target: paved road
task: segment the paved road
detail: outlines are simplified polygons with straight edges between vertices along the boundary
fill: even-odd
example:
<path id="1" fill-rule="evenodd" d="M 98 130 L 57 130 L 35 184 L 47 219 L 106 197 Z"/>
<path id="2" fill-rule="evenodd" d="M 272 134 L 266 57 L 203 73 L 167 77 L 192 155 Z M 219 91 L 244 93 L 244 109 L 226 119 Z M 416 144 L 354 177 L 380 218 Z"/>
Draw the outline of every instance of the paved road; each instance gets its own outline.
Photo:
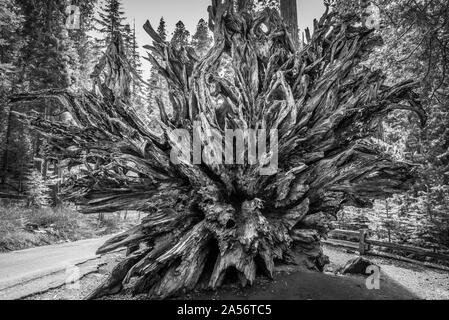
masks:
<path id="1" fill-rule="evenodd" d="M 103 238 L 87 240 L 63 244 L 41 247 L 8 253 L 4 254 L 0 254 L 0 294 L 7 289 L 56 272 L 64 271 L 78 264 L 97 258 L 95 251 L 108 239 L 112 236 L 103 237 Z"/>

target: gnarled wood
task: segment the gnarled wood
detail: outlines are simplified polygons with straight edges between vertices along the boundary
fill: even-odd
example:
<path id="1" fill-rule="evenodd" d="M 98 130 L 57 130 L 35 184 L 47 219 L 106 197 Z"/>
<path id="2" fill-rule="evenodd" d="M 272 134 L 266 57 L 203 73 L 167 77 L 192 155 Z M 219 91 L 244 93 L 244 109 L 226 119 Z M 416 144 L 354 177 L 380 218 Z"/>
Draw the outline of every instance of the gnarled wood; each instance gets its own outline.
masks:
<path id="1" fill-rule="evenodd" d="M 326 223 L 344 205 L 369 206 L 371 201 L 408 188 L 413 179 L 413 165 L 396 161 L 382 150 L 371 137 L 375 132 L 377 120 L 398 107 L 416 112 L 424 124 L 426 117 L 413 90 L 416 84 L 410 81 L 391 86 L 385 85 L 382 73 L 362 67 L 359 63 L 378 40 L 370 30 L 339 21 L 327 12 L 318 23 L 309 42 L 298 52 L 278 12 L 270 9 L 254 14 L 234 10 L 233 1 L 213 0 L 209 12 L 216 43 L 201 61 L 190 48 L 175 48 L 158 37 L 148 21 L 144 28 L 155 41 L 148 59 L 169 84 L 173 113 L 160 101 L 162 137 L 153 133 L 148 124 L 129 107 L 129 74 L 120 39 L 116 38 L 95 73 L 98 92 L 77 95 L 66 92 L 49 92 L 11 97 L 11 102 L 46 98 L 58 99 L 73 116 L 75 124 L 53 123 L 40 118 L 22 117 L 46 136 L 53 146 L 53 151 L 70 166 L 82 166 L 83 171 L 66 182 L 64 190 L 66 198 L 76 202 L 85 213 L 110 212 L 122 210 L 137 210 L 149 213 L 139 226 L 109 241 L 98 252 L 105 253 L 120 247 L 142 248 L 117 267 L 110 279 L 90 297 L 114 293 L 130 286 L 134 293 L 148 293 L 150 298 L 161 299 L 198 287 L 218 288 L 234 272 L 242 285 L 252 284 L 258 271 L 272 277 L 276 263 L 304 263 L 311 268 L 322 270 L 327 261 L 320 246 L 321 237 L 327 232 Z M 196 121 L 199 125 L 201 146 L 221 150 L 210 138 L 212 132 L 224 133 L 225 129 L 277 129 L 277 143 L 265 151 L 263 163 L 250 164 L 246 155 L 244 165 L 227 165 L 217 162 L 195 164 L 184 161 L 175 164 L 169 159 L 173 150 L 191 150 L 190 146 L 172 134 L 175 128 L 193 131 Z M 231 57 L 232 79 L 223 78 L 218 72 L 225 56 Z M 261 176 L 261 171 L 278 149 L 278 168 Z M 199 155 L 192 150 L 191 157 Z"/>

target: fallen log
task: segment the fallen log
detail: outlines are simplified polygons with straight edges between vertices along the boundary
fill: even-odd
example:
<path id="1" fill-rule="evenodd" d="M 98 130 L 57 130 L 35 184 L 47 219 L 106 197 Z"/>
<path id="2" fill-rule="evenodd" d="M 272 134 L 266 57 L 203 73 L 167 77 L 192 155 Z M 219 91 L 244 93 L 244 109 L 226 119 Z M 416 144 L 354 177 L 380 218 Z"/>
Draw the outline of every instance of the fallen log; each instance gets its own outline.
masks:
<path id="1" fill-rule="evenodd" d="M 424 125 L 426 116 L 413 89 L 418 85 L 410 80 L 389 87 L 381 71 L 365 68 L 359 63 L 379 40 L 371 30 L 336 18 L 335 14 L 327 12 L 315 26 L 314 33 L 300 51 L 296 50 L 287 28 L 276 10 L 267 9 L 251 14 L 244 10 L 234 10 L 233 0 L 213 0 L 209 12 L 215 44 L 201 61 L 190 47 L 174 47 L 160 38 L 148 21 L 143 27 L 153 39 L 149 60 L 169 85 L 171 106 L 159 101 L 161 135 L 154 134 L 148 121 L 139 117 L 130 106 L 130 86 L 132 76 L 120 37 L 116 36 L 93 76 L 98 90 L 81 94 L 51 91 L 12 97 L 10 101 L 16 103 L 38 99 L 57 99 L 73 116 L 75 124 L 56 123 L 37 117 L 19 116 L 45 135 L 52 146 L 51 151 L 70 166 L 82 166 L 83 171 L 65 182 L 63 192 L 66 199 L 76 202 L 85 214 L 134 210 L 149 213 L 139 226 L 109 241 L 98 252 L 106 253 L 121 247 L 132 248 L 130 257 L 116 268 L 107 282 L 90 296 L 95 298 L 129 288 L 135 294 L 144 293 L 153 299 L 163 299 L 199 287 L 217 288 L 233 277 L 243 286 L 252 284 L 259 272 L 272 277 L 276 263 L 293 264 L 304 260 L 309 268 L 322 270 L 327 261 L 323 253 L 320 240 L 326 233 L 326 220 L 332 218 L 344 205 L 369 206 L 372 199 L 385 197 L 408 188 L 414 179 L 414 165 L 396 161 L 370 139 L 375 133 L 379 119 L 398 108 L 416 112 Z M 226 130 L 245 131 L 240 144 L 231 142 L 232 156 L 223 161 L 230 152 L 216 136 L 225 136 Z M 270 146 L 255 145 L 256 137 L 247 130 L 276 132 L 270 138 Z M 220 71 L 223 59 L 230 59 L 230 77 L 226 78 Z M 189 138 L 177 136 L 175 129 L 190 132 L 197 144 L 192 148 Z M 295 259 L 294 251 L 299 252 L 305 259 Z"/>

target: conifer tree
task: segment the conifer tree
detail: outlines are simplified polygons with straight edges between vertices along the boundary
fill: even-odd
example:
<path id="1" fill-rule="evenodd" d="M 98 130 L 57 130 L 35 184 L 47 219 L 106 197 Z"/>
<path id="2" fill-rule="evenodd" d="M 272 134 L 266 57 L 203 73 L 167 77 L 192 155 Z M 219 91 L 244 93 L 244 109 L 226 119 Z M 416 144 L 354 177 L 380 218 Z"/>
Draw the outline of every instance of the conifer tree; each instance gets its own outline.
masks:
<path id="1" fill-rule="evenodd" d="M 159 25 L 157 31 L 162 40 L 165 41 L 167 40 L 167 36 L 166 23 L 163 17 L 161 17 Z"/>
<path id="2" fill-rule="evenodd" d="M 99 13 L 99 19 L 96 20 L 99 26 L 96 31 L 100 32 L 103 36 L 103 38 L 98 40 L 99 45 L 105 48 L 110 42 L 114 34 L 118 32 L 124 38 L 126 37 L 125 32 L 125 26 L 122 22 L 125 20 L 124 13 L 122 6 L 121 0 L 105 0 L 104 4 Z"/>
<path id="3" fill-rule="evenodd" d="M 148 108 L 152 116 L 158 116 L 157 99 L 160 99 L 163 103 L 168 105 L 170 104 L 168 94 L 168 86 L 166 80 L 159 74 L 155 68 L 152 67 L 150 77 L 148 80 L 147 93 L 147 100 Z M 163 41 L 167 41 L 167 32 L 165 18 L 161 17 L 157 31 L 158 34 Z M 162 61 L 157 60 L 161 63 Z"/>
<path id="4" fill-rule="evenodd" d="M 65 25 L 66 20 L 65 11 L 66 6 L 64 0 L 37 0 L 32 2 L 24 0 L 16 0 L 21 5 L 25 19 L 24 28 L 24 33 L 27 38 L 27 43 L 22 50 L 21 57 L 24 74 L 24 80 L 29 90 L 39 90 L 53 88 L 68 88 L 71 84 L 71 72 L 75 67 L 78 57 Z"/>
<path id="5" fill-rule="evenodd" d="M 91 21 L 93 16 L 96 0 L 79 0 L 75 3 L 80 10 L 81 14 L 80 25 L 73 29 L 67 28 L 67 2 L 63 0 L 39 0 L 35 1 L 15 0 L 6 0 L 0 2 L 0 92 L 0 101 L 2 95 L 17 91 L 29 91 L 56 88 L 61 89 L 70 88 L 74 89 L 89 88 L 90 82 L 89 75 L 93 66 L 94 56 L 92 39 L 88 34 L 92 29 Z M 23 187 L 26 182 L 27 172 L 33 167 L 33 158 L 42 156 L 41 151 L 44 140 L 38 135 L 30 131 L 13 116 L 10 105 L 0 103 L 0 158 L 0 184 L 11 185 L 18 191 L 24 191 Z M 48 119 L 57 109 L 51 101 L 39 102 L 13 109 L 18 112 L 27 113 L 32 110 L 40 113 Z M 44 168 L 48 165 L 45 159 Z"/>
<path id="6" fill-rule="evenodd" d="M 4 100 L 5 96 L 12 91 L 17 81 L 17 72 L 18 53 L 24 42 L 19 35 L 22 28 L 23 18 L 20 14 L 20 11 L 13 0 L 5 0 L 0 2 L 0 164 L 0 186 L 6 183 L 9 153 L 11 142 L 11 131 L 12 117 L 10 105 L 6 104 Z"/>
<path id="7" fill-rule="evenodd" d="M 0 3 L 0 91 L 8 90 L 11 86 L 13 78 L 13 74 L 11 73 L 15 68 L 17 64 L 17 55 L 21 45 L 23 45 L 23 41 L 19 35 L 22 26 L 23 20 L 19 10 L 13 0 L 2 0 Z"/>
<path id="8" fill-rule="evenodd" d="M 131 52 L 130 57 L 130 61 L 131 65 L 135 71 L 139 76 L 142 76 L 142 70 L 141 57 L 139 51 L 139 47 L 137 42 L 136 33 L 136 26 L 134 21 L 133 26 L 131 33 L 130 50 Z"/>
<path id="9" fill-rule="evenodd" d="M 74 79 L 75 81 L 72 86 L 76 90 L 91 88 L 92 84 L 90 77 L 96 62 L 100 56 L 100 49 L 91 33 L 91 32 L 95 30 L 95 21 L 94 17 L 97 0 L 80 0 L 76 3 L 80 11 L 80 23 L 79 28 L 74 28 L 69 30 L 69 35 L 73 42 L 74 47 L 77 52 L 79 64 Z"/>
<path id="10" fill-rule="evenodd" d="M 188 45 L 189 44 L 190 32 L 186 29 L 185 24 L 181 21 L 179 21 L 176 25 L 175 31 L 173 33 L 171 41 L 174 46 L 178 48 L 184 47 Z"/>
<path id="11" fill-rule="evenodd" d="M 192 45 L 196 52 L 200 57 L 203 57 L 211 47 L 213 41 L 212 38 L 209 33 L 208 23 L 203 19 L 200 19 L 197 26 L 196 32 L 192 38 Z"/>
<path id="12" fill-rule="evenodd" d="M 133 97 L 132 98 L 134 105 L 138 108 L 142 108 L 144 105 L 144 89 L 143 84 L 141 80 L 143 74 L 142 69 L 141 57 L 139 51 L 139 47 L 137 43 L 136 32 L 136 26 L 134 21 L 132 30 L 130 30 L 129 45 L 129 54 L 128 58 L 131 66 L 136 76 L 133 81 L 132 88 Z"/>
<path id="13" fill-rule="evenodd" d="M 131 59 L 132 54 L 133 44 L 132 32 L 130 24 L 125 24 L 123 28 L 123 41 L 128 59 Z"/>
<path id="14" fill-rule="evenodd" d="M 34 1 L 16 0 L 15 7 L 20 9 L 23 19 L 20 33 L 16 36 L 25 40 L 18 51 L 13 54 L 17 57 L 14 76 L 7 77 L 19 91 L 33 91 L 53 88 L 62 89 L 72 87 L 79 75 L 79 57 L 73 41 L 66 27 L 66 2 L 62 0 L 38 0 Z M 23 191 L 24 175 L 28 167 L 33 164 L 33 158 L 43 156 L 40 152 L 44 139 L 35 132 L 31 132 L 10 113 L 7 118 L 8 125 L 6 131 L 5 145 L 2 162 L 3 169 L 2 180 L 11 179 L 8 184 L 13 186 L 16 191 Z M 27 113 L 33 110 L 48 119 L 59 107 L 50 101 L 40 101 L 35 103 L 15 108 L 14 111 Z M 25 142 L 31 137 L 31 143 Z M 47 160 L 45 159 L 44 168 L 47 164 Z"/>

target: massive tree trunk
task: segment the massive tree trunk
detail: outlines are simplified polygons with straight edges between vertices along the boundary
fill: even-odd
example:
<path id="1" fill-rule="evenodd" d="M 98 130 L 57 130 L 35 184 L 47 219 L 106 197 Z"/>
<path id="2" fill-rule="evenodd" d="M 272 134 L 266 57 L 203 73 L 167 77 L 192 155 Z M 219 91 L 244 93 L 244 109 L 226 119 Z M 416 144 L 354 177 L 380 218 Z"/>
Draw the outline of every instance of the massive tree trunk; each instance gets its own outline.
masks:
<path id="1" fill-rule="evenodd" d="M 270 9 L 254 14 L 235 12 L 232 0 L 213 0 L 209 11 L 216 44 L 201 61 L 190 47 L 176 49 L 162 40 L 147 21 L 144 27 L 154 41 L 149 59 L 169 84 L 172 114 L 167 113 L 170 108 L 159 101 L 161 135 L 151 132 L 149 123 L 139 117 L 129 105 L 131 76 L 120 39 L 116 38 L 94 73 L 99 94 L 87 92 L 80 96 L 61 91 L 19 95 L 11 98 L 11 102 L 57 98 L 71 113 L 77 125 L 50 122 L 40 118 L 24 118 L 46 135 L 54 146 L 54 152 L 70 166 L 83 165 L 83 171 L 65 182 L 65 198 L 76 201 L 85 214 L 135 210 L 149 213 L 140 225 L 109 241 L 99 251 L 100 255 L 125 246 L 131 248 L 129 256 L 90 298 L 95 298 L 130 288 L 135 294 L 144 293 L 155 299 L 166 298 L 197 287 L 217 288 L 233 273 L 242 285 L 253 284 L 258 271 L 272 278 L 276 264 L 302 264 L 321 271 L 326 262 L 319 242 L 327 231 L 327 223 L 344 205 L 369 206 L 371 199 L 384 197 L 408 188 L 413 179 L 413 165 L 396 161 L 382 150 L 371 137 L 376 131 L 378 119 L 398 108 L 416 111 L 424 124 L 426 117 L 413 90 L 416 84 L 410 80 L 390 87 L 386 85 L 382 73 L 362 67 L 359 62 L 378 40 L 371 31 L 339 20 L 327 13 L 315 25 L 316 29 L 309 43 L 299 53 L 278 12 Z M 255 129 L 278 130 L 270 137 L 270 148 L 256 148 L 262 156 L 256 164 L 251 162 L 253 135 L 245 131 L 244 150 L 231 159 L 245 154 L 242 165 L 228 165 L 218 160 L 226 148 L 212 137 L 225 134 L 225 129 Z M 224 56 L 232 57 L 232 79 L 224 78 L 220 72 Z M 192 148 L 189 139 L 180 139 L 173 129 L 186 129 L 201 144 Z M 202 164 L 192 164 L 201 152 L 201 147 L 206 149 Z M 182 151 L 184 158 L 173 157 Z"/>
<path id="2" fill-rule="evenodd" d="M 298 14 L 297 0 L 280 0 L 280 7 L 281 17 L 283 18 L 284 22 L 287 26 L 287 30 L 292 38 L 295 48 L 299 48 L 300 41 L 299 38 Z"/>

